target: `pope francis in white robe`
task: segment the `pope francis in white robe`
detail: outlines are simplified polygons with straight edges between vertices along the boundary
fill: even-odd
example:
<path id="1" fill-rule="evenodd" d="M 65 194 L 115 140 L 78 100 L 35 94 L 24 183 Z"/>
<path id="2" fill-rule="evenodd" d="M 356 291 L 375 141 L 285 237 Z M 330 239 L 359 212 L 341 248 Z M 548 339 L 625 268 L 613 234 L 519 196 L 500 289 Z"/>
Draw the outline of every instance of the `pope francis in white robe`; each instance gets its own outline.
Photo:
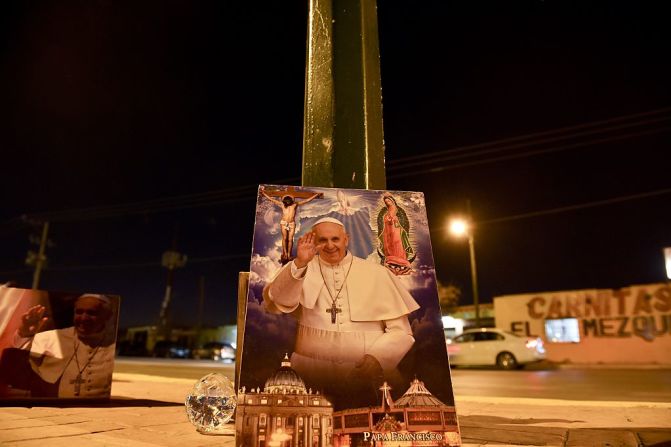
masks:
<path id="1" fill-rule="evenodd" d="M 291 357 L 291 365 L 308 384 L 337 383 L 361 373 L 376 381 L 395 372 L 396 367 L 415 342 L 407 316 L 420 307 L 395 275 L 382 266 L 356 257 L 347 251 L 348 237 L 342 223 L 335 219 L 326 218 L 318 221 L 310 232 L 299 239 L 296 259 L 284 266 L 264 290 L 264 299 L 281 312 L 296 314 L 299 323 L 294 352 Z"/>
<path id="2" fill-rule="evenodd" d="M 32 340 L 25 340 L 19 347 L 30 350 L 30 364 L 32 369 L 44 381 L 51 384 L 58 384 L 58 397 L 64 398 L 85 397 L 97 397 L 102 398 L 110 396 L 115 351 L 115 344 L 92 347 L 82 342 L 78 337 L 74 327 L 47 331 L 36 334 Z"/>
<path id="3" fill-rule="evenodd" d="M 14 344 L 18 348 L 30 351 L 29 360 L 31 369 L 46 383 L 44 389 L 32 390 L 33 398 L 35 392 L 42 393 L 46 390 L 51 390 L 50 384 L 57 388 L 57 396 L 61 398 L 80 398 L 87 397 L 106 398 L 110 396 L 115 350 L 115 328 L 111 319 L 110 299 L 103 295 L 86 294 L 77 298 L 74 307 L 73 327 L 40 331 L 49 319 L 45 315 L 45 307 L 41 305 L 32 306 L 22 317 L 22 325 L 16 332 Z M 47 393 L 36 397 L 50 397 Z"/>

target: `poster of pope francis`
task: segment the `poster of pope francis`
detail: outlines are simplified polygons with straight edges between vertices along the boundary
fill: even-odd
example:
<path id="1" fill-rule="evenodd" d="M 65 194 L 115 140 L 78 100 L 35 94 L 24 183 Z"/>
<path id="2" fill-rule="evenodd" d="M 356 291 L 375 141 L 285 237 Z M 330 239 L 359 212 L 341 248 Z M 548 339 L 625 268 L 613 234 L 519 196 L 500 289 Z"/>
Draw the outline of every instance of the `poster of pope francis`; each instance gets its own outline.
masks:
<path id="1" fill-rule="evenodd" d="M 327 396 L 335 411 L 379 405 L 385 395 L 392 401 L 400 398 L 414 380 L 420 380 L 436 399 L 448 406 L 455 406 L 437 291 L 436 278 L 424 197 L 421 192 L 360 190 L 274 185 L 260 185 L 258 193 L 241 363 L 239 389 L 262 391 L 280 365 L 294 372 L 310 392 Z"/>

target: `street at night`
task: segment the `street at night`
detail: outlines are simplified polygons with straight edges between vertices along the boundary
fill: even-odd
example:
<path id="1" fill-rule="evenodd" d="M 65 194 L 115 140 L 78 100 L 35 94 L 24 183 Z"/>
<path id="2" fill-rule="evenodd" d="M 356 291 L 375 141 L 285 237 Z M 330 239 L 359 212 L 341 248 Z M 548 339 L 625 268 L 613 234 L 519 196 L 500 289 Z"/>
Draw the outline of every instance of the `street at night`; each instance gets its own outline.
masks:
<path id="1" fill-rule="evenodd" d="M 671 402 L 671 370 L 656 368 L 594 368 L 564 367 L 562 368 L 529 368 L 529 370 L 507 371 L 472 369 L 452 369 L 452 378 L 457 402 L 460 396 L 476 396 L 545 399 L 561 399 L 579 401 Z"/>
<path id="2" fill-rule="evenodd" d="M 524 370 L 510 371 L 482 368 L 453 368 L 451 374 L 456 400 L 467 397 L 549 399 L 558 399 L 580 401 L 614 401 L 671 403 L 671 370 L 667 368 L 651 367 L 592 367 L 560 366 L 544 363 L 535 365 L 528 365 Z M 147 359 L 123 358 L 116 361 L 115 372 L 152 375 L 197 380 L 204 375 L 215 371 L 225 375 L 232 379 L 234 375 L 234 364 L 217 362 L 174 359 Z"/>

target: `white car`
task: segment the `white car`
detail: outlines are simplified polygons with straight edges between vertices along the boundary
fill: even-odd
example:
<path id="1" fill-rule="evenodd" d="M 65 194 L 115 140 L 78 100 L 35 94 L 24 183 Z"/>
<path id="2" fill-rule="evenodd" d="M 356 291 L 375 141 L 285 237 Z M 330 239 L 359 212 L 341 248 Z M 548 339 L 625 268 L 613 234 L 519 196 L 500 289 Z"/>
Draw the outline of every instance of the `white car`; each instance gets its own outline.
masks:
<path id="1" fill-rule="evenodd" d="M 447 339 L 447 343 L 450 365 L 486 365 L 497 366 L 503 369 L 513 369 L 521 367 L 528 363 L 536 362 L 545 359 L 545 350 L 543 342 L 540 338 L 530 337 L 521 337 L 510 332 L 492 328 L 466 329 L 462 334 L 451 339 Z"/>

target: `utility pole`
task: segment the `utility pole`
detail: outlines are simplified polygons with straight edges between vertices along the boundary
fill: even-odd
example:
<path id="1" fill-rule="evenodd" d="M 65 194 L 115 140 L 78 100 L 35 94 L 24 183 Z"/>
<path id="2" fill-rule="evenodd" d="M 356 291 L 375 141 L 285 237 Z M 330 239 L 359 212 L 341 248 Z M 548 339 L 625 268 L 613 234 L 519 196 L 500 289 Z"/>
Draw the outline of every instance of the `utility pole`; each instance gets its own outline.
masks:
<path id="1" fill-rule="evenodd" d="M 472 233 L 468 237 L 469 248 L 470 258 L 470 263 L 472 283 L 473 305 L 474 303 L 475 321 L 476 327 L 480 328 L 480 317 L 479 302 L 478 285 L 476 264 L 475 251 L 474 237 Z"/>
<path id="2" fill-rule="evenodd" d="M 37 253 L 31 250 L 28 251 L 25 263 L 30 266 L 33 266 L 35 270 L 33 274 L 32 289 L 34 290 L 38 289 L 42 270 L 46 266 L 47 260 L 46 254 L 45 254 L 48 241 L 49 222 L 45 221 L 42 225 L 42 229 L 41 236 L 38 241 L 31 236 L 31 242 L 38 244 L 39 248 Z"/>
<path id="3" fill-rule="evenodd" d="M 468 235 L 469 251 L 472 285 L 473 305 L 474 303 L 475 321 L 476 327 L 480 328 L 480 316 L 479 301 L 478 284 L 476 263 L 474 235 L 475 230 L 474 221 L 472 216 L 471 203 L 470 199 L 467 199 L 467 209 L 470 226 L 470 230 Z"/>
<path id="4" fill-rule="evenodd" d="M 162 266 L 168 269 L 167 279 L 165 292 L 159 315 L 158 333 L 168 340 L 170 336 L 171 327 L 169 313 L 169 308 L 172 296 L 172 289 L 174 270 L 182 267 L 186 264 L 187 256 L 176 251 L 178 228 L 176 225 L 173 240 L 172 249 L 163 253 L 162 260 Z"/>
<path id="5" fill-rule="evenodd" d="M 201 275 L 199 278 L 199 288 L 198 286 L 199 291 L 198 310 L 197 316 L 196 335 L 196 344 L 200 343 L 200 338 L 202 330 L 202 323 L 204 310 L 205 288 L 205 277 Z"/>

